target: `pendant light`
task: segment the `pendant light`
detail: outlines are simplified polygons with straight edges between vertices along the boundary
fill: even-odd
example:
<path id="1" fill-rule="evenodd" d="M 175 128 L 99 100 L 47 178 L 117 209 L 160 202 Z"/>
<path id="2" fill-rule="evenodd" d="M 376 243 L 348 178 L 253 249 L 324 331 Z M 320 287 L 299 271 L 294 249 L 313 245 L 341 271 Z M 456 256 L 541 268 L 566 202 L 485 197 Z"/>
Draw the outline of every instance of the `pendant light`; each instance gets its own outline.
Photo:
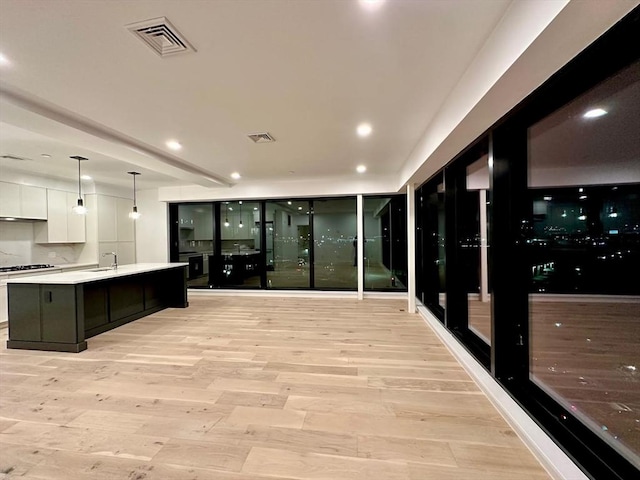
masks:
<path id="1" fill-rule="evenodd" d="M 136 203 L 136 176 L 141 174 L 139 172 L 131 171 L 127 173 L 133 176 L 133 206 L 132 210 L 129 214 L 129 218 L 135 220 L 139 218 L 141 214 L 138 211 Z"/>
<path id="2" fill-rule="evenodd" d="M 225 220 L 224 225 L 225 227 L 229 227 L 230 224 L 228 218 L 228 203 L 230 202 L 225 202 Z"/>
<path id="3" fill-rule="evenodd" d="M 243 228 L 242 215 L 242 201 L 239 201 L 239 213 L 240 219 L 238 227 L 241 228 Z"/>
<path id="4" fill-rule="evenodd" d="M 72 209 L 75 214 L 83 215 L 87 213 L 87 209 L 84 205 L 82 197 L 81 188 L 81 162 L 89 159 L 81 156 L 71 156 L 71 158 L 78 161 L 78 196 L 77 203 Z"/>

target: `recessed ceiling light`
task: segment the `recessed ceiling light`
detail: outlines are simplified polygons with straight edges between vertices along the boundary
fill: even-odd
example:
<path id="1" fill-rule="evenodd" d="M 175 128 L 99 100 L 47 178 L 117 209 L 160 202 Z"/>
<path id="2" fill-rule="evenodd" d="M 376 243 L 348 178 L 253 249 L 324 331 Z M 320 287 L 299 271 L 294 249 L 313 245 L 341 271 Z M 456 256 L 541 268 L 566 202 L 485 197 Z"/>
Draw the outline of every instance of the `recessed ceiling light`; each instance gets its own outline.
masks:
<path id="1" fill-rule="evenodd" d="M 170 140 L 166 142 L 167 147 L 175 151 L 179 150 L 183 147 L 182 146 L 178 141 L 174 140 Z"/>
<path id="2" fill-rule="evenodd" d="M 376 10 L 382 6 L 382 4 L 384 4 L 386 0 L 359 0 L 360 5 L 364 8 L 371 11 Z"/>
<path id="3" fill-rule="evenodd" d="M 588 119 L 592 118 L 596 118 L 607 114 L 608 112 L 605 110 L 601 108 L 597 108 L 589 110 L 583 114 L 583 117 Z"/>
<path id="4" fill-rule="evenodd" d="M 231 178 L 233 178 L 233 179 L 237 180 L 241 178 L 241 176 L 238 172 L 234 172 L 232 173 L 231 174 Z"/>
<path id="5" fill-rule="evenodd" d="M 7 217 L 3 219 L 6 221 L 15 221 L 16 219 L 12 217 Z"/>
<path id="6" fill-rule="evenodd" d="M 40 157 L 47 158 L 51 158 L 51 155 L 49 154 L 44 153 L 40 155 L 42 156 Z"/>
<path id="7" fill-rule="evenodd" d="M 0 53 L 0 66 L 2 66 L 9 65 L 10 63 L 9 59 L 4 54 Z"/>
<path id="8" fill-rule="evenodd" d="M 356 170 L 358 173 L 362 173 L 366 172 L 367 169 L 365 165 L 361 165 L 357 166 Z"/>
<path id="9" fill-rule="evenodd" d="M 359 136 L 364 137 L 365 137 L 371 134 L 372 130 L 372 128 L 370 124 L 365 123 L 361 124 L 357 127 L 357 132 Z"/>
<path id="10" fill-rule="evenodd" d="M 81 179 L 84 180 L 91 180 L 92 178 L 91 176 L 87 175 L 81 175 Z"/>

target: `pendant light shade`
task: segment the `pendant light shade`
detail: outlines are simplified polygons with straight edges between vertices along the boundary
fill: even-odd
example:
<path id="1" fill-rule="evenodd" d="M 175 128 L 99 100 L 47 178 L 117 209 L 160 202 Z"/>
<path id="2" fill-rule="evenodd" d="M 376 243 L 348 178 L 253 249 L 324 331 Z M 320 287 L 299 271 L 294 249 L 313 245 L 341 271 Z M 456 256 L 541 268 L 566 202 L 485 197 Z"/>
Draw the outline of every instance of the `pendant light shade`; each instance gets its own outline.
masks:
<path id="1" fill-rule="evenodd" d="M 133 179 L 133 206 L 132 210 L 129 214 L 129 218 L 133 219 L 134 220 L 139 219 L 141 215 L 138 211 L 137 205 L 136 202 L 136 176 L 141 174 L 139 172 L 131 171 L 126 173 L 132 175 Z"/>
<path id="2" fill-rule="evenodd" d="M 87 209 L 84 204 L 82 197 L 81 186 L 81 162 L 89 159 L 81 156 L 71 156 L 70 158 L 78 161 L 78 195 L 77 204 L 72 207 L 73 212 L 80 215 L 83 215 L 87 213 Z"/>
<path id="3" fill-rule="evenodd" d="M 224 225 L 225 227 L 229 227 L 230 225 L 228 218 L 228 202 L 225 202 L 225 218 Z"/>

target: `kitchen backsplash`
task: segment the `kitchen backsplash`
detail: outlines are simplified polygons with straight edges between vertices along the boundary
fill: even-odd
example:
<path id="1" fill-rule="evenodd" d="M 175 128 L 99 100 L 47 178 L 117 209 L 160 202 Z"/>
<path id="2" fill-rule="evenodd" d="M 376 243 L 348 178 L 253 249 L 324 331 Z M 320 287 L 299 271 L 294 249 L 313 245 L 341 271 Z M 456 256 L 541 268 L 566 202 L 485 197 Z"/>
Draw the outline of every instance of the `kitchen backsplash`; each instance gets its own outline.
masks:
<path id="1" fill-rule="evenodd" d="M 34 244 L 34 238 L 33 223 L 25 222 L 5 222 L 0 222 L 0 267 L 31 264 L 49 264 L 56 265 L 76 263 L 85 244 Z"/>

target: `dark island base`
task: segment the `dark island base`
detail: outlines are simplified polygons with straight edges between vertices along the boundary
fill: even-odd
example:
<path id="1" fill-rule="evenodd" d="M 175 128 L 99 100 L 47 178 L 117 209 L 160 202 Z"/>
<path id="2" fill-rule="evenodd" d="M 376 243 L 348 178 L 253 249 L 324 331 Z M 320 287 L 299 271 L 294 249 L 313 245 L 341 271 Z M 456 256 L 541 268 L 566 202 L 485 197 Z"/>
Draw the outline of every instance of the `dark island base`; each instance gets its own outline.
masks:
<path id="1" fill-rule="evenodd" d="M 79 284 L 9 284 L 9 338 L 6 348 L 68 352 L 77 353 L 87 349 L 86 339 L 167 308 L 188 308 L 186 284 L 186 266 L 135 274 Z"/>
<path id="2" fill-rule="evenodd" d="M 87 349 L 87 342 L 83 341 L 79 343 L 63 343 L 41 342 L 7 340 L 7 348 L 12 349 L 43 350 L 41 351 L 56 351 L 61 352 L 78 353 Z"/>

